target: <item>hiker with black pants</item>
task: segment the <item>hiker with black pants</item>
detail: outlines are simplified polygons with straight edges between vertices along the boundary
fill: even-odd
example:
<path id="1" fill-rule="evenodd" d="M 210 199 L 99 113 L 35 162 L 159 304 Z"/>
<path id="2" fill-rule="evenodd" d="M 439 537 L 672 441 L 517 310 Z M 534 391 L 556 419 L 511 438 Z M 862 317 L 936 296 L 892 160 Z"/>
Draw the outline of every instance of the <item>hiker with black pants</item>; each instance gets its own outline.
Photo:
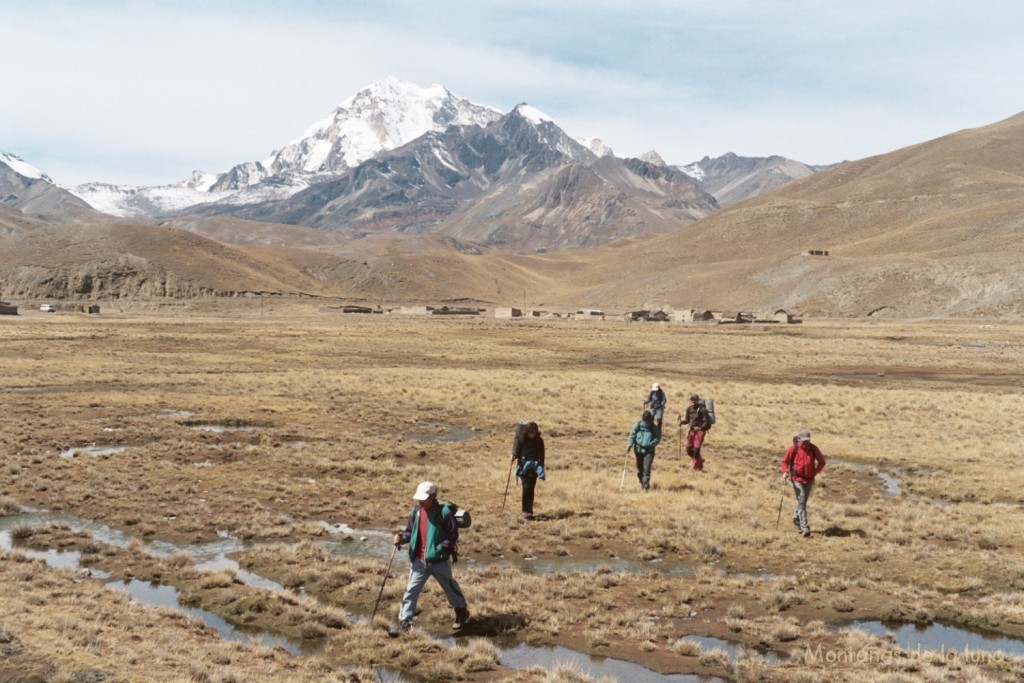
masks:
<path id="1" fill-rule="evenodd" d="M 643 491 L 646 492 L 650 489 L 651 470 L 655 453 L 656 447 L 660 440 L 660 429 L 654 420 L 651 411 L 645 409 L 640 420 L 634 425 L 628 437 L 627 451 L 632 447 L 636 462 L 637 475 Z"/>
<path id="2" fill-rule="evenodd" d="M 811 493 L 816 475 L 824 469 L 826 462 L 820 450 L 810 441 L 810 433 L 806 430 L 801 430 L 787 451 L 781 464 L 783 479 L 791 482 L 796 498 L 796 507 L 793 517 L 793 524 L 804 537 L 812 536 L 808 521 L 806 506 Z"/>
<path id="3" fill-rule="evenodd" d="M 455 557 L 459 533 L 454 514 L 445 506 L 437 502 L 437 488 L 433 483 L 424 481 L 419 484 L 413 498 L 417 503 L 410 512 L 405 530 L 394 535 L 394 542 L 397 547 L 409 542 L 410 575 L 400 608 L 398 625 L 390 631 L 390 635 L 396 636 L 411 629 L 419 596 L 429 577 L 434 577 L 444 592 L 449 603 L 455 611 L 455 623 L 453 629 L 462 629 L 470 619 L 466 599 L 453 576 L 451 563 Z"/>
<path id="4" fill-rule="evenodd" d="M 711 424 L 707 409 L 701 402 L 698 394 L 690 394 L 690 405 L 687 409 L 684 417 L 680 417 L 680 426 L 684 423 L 688 425 L 688 430 L 686 440 L 686 452 L 691 458 L 693 471 L 703 471 L 704 462 L 701 455 L 701 450 L 706 434 L 710 430 Z"/>
<path id="5" fill-rule="evenodd" d="M 644 409 L 649 407 L 660 431 L 662 427 L 665 406 L 667 403 L 667 396 L 660 387 L 659 383 L 653 383 L 650 391 L 644 403 Z"/>
<path id="6" fill-rule="evenodd" d="M 527 520 L 533 519 L 533 509 L 535 489 L 538 478 L 545 479 L 545 448 L 543 439 L 540 434 L 538 426 L 535 422 L 531 422 L 527 425 L 523 438 L 516 441 L 512 458 L 517 461 L 516 474 L 517 481 L 522 484 L 522 517 Z"/>

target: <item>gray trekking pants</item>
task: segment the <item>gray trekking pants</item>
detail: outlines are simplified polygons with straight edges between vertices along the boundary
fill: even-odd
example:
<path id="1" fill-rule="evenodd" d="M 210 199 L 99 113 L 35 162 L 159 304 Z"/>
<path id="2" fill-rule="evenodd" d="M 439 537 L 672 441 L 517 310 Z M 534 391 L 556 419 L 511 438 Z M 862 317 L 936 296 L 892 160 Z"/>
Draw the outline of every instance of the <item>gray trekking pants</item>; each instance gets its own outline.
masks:
<path id="1" fill-rule="evenodd" d="M 801 532 L 809 532 L 809 527 L 806 506 L 813 487 L 813 482 L 803 483 L 795 481 L 791 481 L 796 497 L 796 506 L 793 517 L 794 525 L 798 527 Z"/>
<path id="2" fill-rule="evenodd" d="M 433 576 L 441 587 L 444 592 L 449 603 L 455 610 L 467 608 L 467 602 L 459 585 L 453 577 L 451 563 L 447 561 L 433 562 L 427 563 L 417 558 L 411 563 L 408 583 L 401 604 L 399 615 L 399 621 L 411 623 L 416 611 L 418 598 L 429 577 Z"/>

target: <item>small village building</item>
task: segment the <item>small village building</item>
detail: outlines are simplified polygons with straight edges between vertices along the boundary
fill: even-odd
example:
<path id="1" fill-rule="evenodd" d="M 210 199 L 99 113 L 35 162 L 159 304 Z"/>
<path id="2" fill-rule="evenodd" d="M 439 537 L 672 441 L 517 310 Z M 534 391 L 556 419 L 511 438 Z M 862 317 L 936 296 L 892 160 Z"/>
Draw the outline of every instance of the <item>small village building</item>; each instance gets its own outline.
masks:
<path id="1" fill-rule="evenodd" d="M 827 257 L 829 256 L 829 251 L 820 249 L 809 249 L 804 252 L 804 255 L 812 256 Z"/>
<path id="2" fill-rule="evenodd" d="M 0 301 L 0 315 L 18 315 L 18 307 L 8 302 Z"/>
<path id="3" fill-rule="evenodd" d="M 714 315 L 712 311 L 705 309 L 692 309 L 677 310 L 672 313 L 672 320 L 676 322 L 699 322 L 710 321 L 714 319 Z"/>
<path id="4" fill-rule="evenodd" d="M 433 309 L 431 312 L 432 315 L 449 315 L 472 316 L 478 316 L 484 309 L 474 308 L 442 306 L 440 309 Z"/>
<path id="5" fill-rule="evenodd" d="M 434 311 L 434 307 L 428 306 L 403 306 L 398 309 L 398 313 L 405 315 L 429 315 Z"/>
<path id="6" fill-rule="evenodd" d="M 523 312 L 522 309 L 511 307 L 497 307 L 494 312 L 495 318 L 502 319 L 518 318 L 523 316 Z"/>
<path id="7" fill-rule="evenodd" d="M 649 313 L 647 317 L 647 321 L 654 322 L 666 322 L 670 321 L 670 314 L 662 310 L 658 310 Z"/>
<path id="8" fill-rule="evenodd" d="M 777 322 L 791 324 L 803 322 L 795 316 L 792 312 L 786 309 L 778 309 L 772 314 L 772 319 Z"/>
<path id="9" fill-rule="evenodd" d="M 88 304 L 80 307 L 80 311 L 87 314 L 100 314 L 100 306 L 97 304 Z"/>
<path id="10" fill-rule="evenodd" d="M 585 308 L 587 309 L 578 309 L 573 317 L 578 320 L 587 320 L 596 321 L 605 319 L 605 312 L 599 309 Z"/>
<path id="11" fill-rule="evenodd" d="M 751 313 L 746 313 L 735 311 L 724 311 L 720 312 L 715 312 L 715 318 L 719 324 L 736 324 L 753 322 L 756 316 Z"/>

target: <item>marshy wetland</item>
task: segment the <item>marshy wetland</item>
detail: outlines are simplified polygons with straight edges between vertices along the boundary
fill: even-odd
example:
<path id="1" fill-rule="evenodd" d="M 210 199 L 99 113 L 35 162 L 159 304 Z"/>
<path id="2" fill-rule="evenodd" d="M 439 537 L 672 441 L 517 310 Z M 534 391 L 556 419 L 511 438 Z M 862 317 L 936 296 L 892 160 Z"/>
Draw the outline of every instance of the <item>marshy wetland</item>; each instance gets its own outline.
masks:
<path id="1" fill-rule="evenodd" d="M 0 320 L 3 474 L 0 493 L 0 681 L 469 681 L 576 682 L 608 680 L 1013 681 L 1024 678 L 1024 421 L 1024 324 L 969 321 L 810 321 L 800 325 L 727 326 L 346 315 L 303 302 L 253 309 L 240 304 L 161 313 L 27 315 Z M 388 564 L 391 531 L 404 523 L 420 480 L 431 480 L 473 515 L 473 527 L 463 532 L 456 572 L 474 615 L 469 627 L 452 638 L 450 609 L 436 584 L 427 583 L 413 633 L 389 639 L 409 565 L 398 552 L 375 620 L 369 619 Z M 792 493 L 782 487 L 777 464 L 796 430 L 806 427 L 829 461 L 808 504 L 813 537 L 805 539 L 791 530 Z M 649 493 L 642 493 L 630 465 L 620 492 L 626 439 L 652 381 L 659 381 L 670 399 Z M 538 484 L 534 520 L 521 520 L 514 479 L 503 507 L 515 421 L 536 420 L 547 444 L 547 479 Z M 706 472 L 694 473 L 679 446 L 676 419 L 691 392 L 714 398 L 718 420 L 705 446 Z"/>

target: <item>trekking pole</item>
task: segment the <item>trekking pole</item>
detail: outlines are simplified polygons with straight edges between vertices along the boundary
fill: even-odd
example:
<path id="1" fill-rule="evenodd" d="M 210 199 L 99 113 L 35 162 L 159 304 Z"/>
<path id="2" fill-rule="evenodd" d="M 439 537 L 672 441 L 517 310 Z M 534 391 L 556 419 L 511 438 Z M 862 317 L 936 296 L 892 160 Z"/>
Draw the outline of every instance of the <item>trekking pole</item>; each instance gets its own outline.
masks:
<path id="1" fill-rule="evenodd" d="M 678 418 L 677 446 L 678 453 L 677 456 L 681 462 L 681 442 L 682 422 L 682 418 L 681 414 Z"/>
<path id="2" fill-rule="evenodd" d="M 624 485 L 624 480 L 626 471 L 628 464 L 628 457 L 631 447 L 627 446 L 624 465 L 620 482 L 620 493 L 623 489 Z"/>
<path id="3" fill-rule="evenodd" d="M 398 548 L 399 544 L 396 543 L 393 548 L 385 573 L 382 583 L 371 617 L 371 624 L 377 611 L 380 601 L 382 597 L 386 581 L 390 573 L 391 566 Z"/>
<path id="4" fill-rule="evenodd" d="M 514 460 L 510 460 L 510 466 L 506 484 L 505 492 L 503 496 L 502 509 L 504 509 L 506 501 L 508 491 L 510 483 Z"/>
<path id="5" fill-rule="evenodd" d="M 777 518 L 776 529 L 777 531 L 781 518 L 781 513 L 783 505 L 784 498 L 785 492 L 785 486 L 787 480 L 783 479 L 782 484 L 782 488 L 780 492 L 780 500 Z"/>

